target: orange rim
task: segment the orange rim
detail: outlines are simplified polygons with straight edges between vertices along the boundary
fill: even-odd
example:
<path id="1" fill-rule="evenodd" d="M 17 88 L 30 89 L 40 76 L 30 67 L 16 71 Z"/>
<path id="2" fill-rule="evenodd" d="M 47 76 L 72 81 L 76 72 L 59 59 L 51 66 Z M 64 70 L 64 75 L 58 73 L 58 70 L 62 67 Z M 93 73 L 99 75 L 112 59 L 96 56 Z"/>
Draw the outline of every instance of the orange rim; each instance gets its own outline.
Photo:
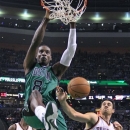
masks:
<path id="1" fill-rule="evenodd" d="M 84 0 L 84 4 L 82 8 L 79 10 L 77 11 L 80 12 L 85 8 L 87 7 L 87 5 L 88 1 L 86 0 Z M 41 0 L 41 6 L 45 8 L 46 10 L 50 11 L 50 9 L 46 6 L 45 5 L 43 1 L 44 0 Z"/>

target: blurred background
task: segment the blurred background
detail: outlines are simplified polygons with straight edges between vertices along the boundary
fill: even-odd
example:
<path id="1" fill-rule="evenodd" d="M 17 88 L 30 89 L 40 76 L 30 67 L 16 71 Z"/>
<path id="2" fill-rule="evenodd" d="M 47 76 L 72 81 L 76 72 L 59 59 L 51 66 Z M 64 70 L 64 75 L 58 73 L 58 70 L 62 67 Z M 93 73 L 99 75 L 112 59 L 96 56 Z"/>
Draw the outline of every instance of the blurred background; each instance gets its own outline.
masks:
<path id="1" fill-rule="evenodd" d="M 68 103 L 78 111 L 84 113 L 90 111 L 95 112 L 96 109 L 100 107 L 100 103 L 103 98 L 110 98 L 116 101 L 116 111 L 113 115 L 111 120 L 112 122 L 116 120 L 120 122 L 124 128 L 124 130 L 130 130 L 130 0 L 88 0 L 88 6 L 85 12 L 82 16 L 77 22 L 77 45 L 78 45 L 76 53 L 71 65 L 60 81 L 60 86 L 67 90 L 67 85 L 70 79 L 74 77 L 81 76 L 89 80 L 90 81 L 91 89 L 89 96 L 82 99 L 75 100 L 68 94 Z M 28 48 L 31 42 L 31 40 L 35 31 L 44 17 L 45 11 L 40 5 L 40 1 L 30 0 L 0 0 L 0 130 L 7 130 L 10 125 L 19 121 L 20 119 L 20 111 L 23 106 L 24 100 L 24 82 L 25 84 L 23 65 L 23 61 Z M 46 31 L 45 37 L 43 43 L 51 47 L 53 52 L 52 56 L 53 58 L 51 65 L 60 60 L 62 53 L 66 48 L 68 39 L 69 25 L 65 25 L 59 20 L 52 20 L 48 25 Z M 68 126 L 68 130 L 84 130 L 84 124 L 70 120 L 63 112 Z M 75 7 L 78 1 L 75 0 L 72 6 Z"/>

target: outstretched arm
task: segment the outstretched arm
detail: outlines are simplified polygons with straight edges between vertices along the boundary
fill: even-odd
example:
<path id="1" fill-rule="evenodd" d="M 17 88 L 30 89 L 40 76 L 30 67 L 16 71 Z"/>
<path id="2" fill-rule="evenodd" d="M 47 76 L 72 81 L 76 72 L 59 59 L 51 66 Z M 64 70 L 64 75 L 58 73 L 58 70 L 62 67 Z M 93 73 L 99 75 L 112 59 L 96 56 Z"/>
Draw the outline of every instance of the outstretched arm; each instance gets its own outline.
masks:
<path id="1" fill-rule="evenodd" d="M 42 41 L 45 34 L 46 27 L 49 21 L 49 11 L 46 11 L 46 13 L 41 23 L 37 29 L 34 35 L 30 46 L 27 52 L 26 56 L 24 60 L 23 66 L 25 71 L 25 75 L 29 72 L 31 67 L 33 66 L 35 62 L 36 54 L 38 48 Z"/>
<path id="2" fill-rule="evenodd" d="M 89 113 L 83 114 L 74 110 L 71 106 L 70 107 L 66 101 L 67 97 L 67 93 L 65 91 L 64 93 L 61 87 L 57 87 L 57 96 L 63 110 L 69 117 L 70 118 L 76 121 L 82 122 L 85 123 L 89 123 L 90 126 L 95 124 L 98 120 L 98 116 L 94 113 Z"/>
<path id="3" fill-rule="evenodd" d="M 52 67 L 54 72 L 59 79 L 61 78 L 61 77 L 64 73 L 68 67 L 69 67 L 73 57 L 74 57 L 74 56 L 76 49 L 77 46 L 76 41 L 76 23 L 72 22 L 70 24 L 70 29 L 68 41 L 68 45 L 67 48 L 62 55 L 60 62 L 57 63 Z"/>

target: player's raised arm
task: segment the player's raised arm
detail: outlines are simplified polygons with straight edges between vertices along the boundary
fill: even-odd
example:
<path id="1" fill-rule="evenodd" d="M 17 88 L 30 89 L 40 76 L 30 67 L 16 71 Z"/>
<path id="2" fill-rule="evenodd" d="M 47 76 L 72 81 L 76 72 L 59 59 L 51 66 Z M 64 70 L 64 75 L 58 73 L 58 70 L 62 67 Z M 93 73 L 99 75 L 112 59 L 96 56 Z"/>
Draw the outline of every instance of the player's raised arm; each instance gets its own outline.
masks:
<path id="1" fill-rule="evenodd" d="M 45 34 L 46 27 L 48 22 L 49 22 L 49 11 L 46 11 L 46 13 L 41 23 L 37 29 L 34 35 L 30 46 L 27 52 L 26 56 L 24 60 L 23 66 L 25 71 L 25 75 L 28 73 L 34 64 L 35 63 L 36 53 L 38 48 L 42 41 Z"/>
<path id="2" fill-rule="evenodd" d="M 70 107 L 66 101 L 67 97 L 67 93 L 65 91 L 64 93 L 61 87 L 57 87 L 57 96 L 63 110 L 69 117 L 70 118 L 73 120 L 85 123 L 90 123 L 91 122 L 90 126 L 94 125 L 98 120 L 98 116 L 94 113 L 89 113 L 83 114 L 74 110 L 71 106 Z"/>
<path id="3" fill-rule="evenodd" d="M 62 55 L 60 62 L 57 63 L 53 65 L 53 70 L 57 77 L 60 79 L 63 74 L 70 65 L 73 57 L 74 57 L 74 56 L 76 49 L 77 46 L 76 41 L 76 24 L 75 22 L 71 22 L 70 25 L 70 30 L 69 35 L 67 48 Z"/>

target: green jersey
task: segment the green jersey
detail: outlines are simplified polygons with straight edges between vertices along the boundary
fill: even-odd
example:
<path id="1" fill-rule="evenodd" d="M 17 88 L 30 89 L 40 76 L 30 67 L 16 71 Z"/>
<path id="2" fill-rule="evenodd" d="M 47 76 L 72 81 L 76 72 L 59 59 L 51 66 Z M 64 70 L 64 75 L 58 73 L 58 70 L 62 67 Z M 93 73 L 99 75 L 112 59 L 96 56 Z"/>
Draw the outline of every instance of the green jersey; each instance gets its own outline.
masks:
<path id="1" fill-rule="evenodd" d="M 36 90 L 35 89 L 39 91 L 42 95 L 43 99 L 43 103 L 46 105 L 49 101 L 54 101 L 55 103 L 55 99 L 52 96 L 52 92 L 56 87 L 58 84 L 58 80 L 56 76 L 54 74 L 52 70 L 51 66 L 41 66 L 37 63 L 31 71 L 26 75 L 25 80 L 26 81 L 25 84 L 25 104 L 24 104 L 26 110 L 27 110 L 26 108 L 29 108 L 26 106 L 28 106 L 27 102 L 32 91 L 32 90 Z"/>
<path id="2" fill-rule="evenodd" d="M 58 80 L 56 76 L 54 74 L 52 70 L 51 66 L 41 66 L 37 63 L 31 71 L 26 75 L 25 80 L 25 98 L 24 109 L 28 112 L 30 113 L 28 105 L 28 100 L 31 94 L 32 90 L 34 90 L 36 89 L 42 94 L 43 102 L 45 105 L 50 101 L 52 101 L 56 103 L 55 98 L 57 97 L 53 97 L 53 91 L 56 87 L 58 84 Z M 23 115 L 23 118 L 26 123 L 32 127 L 38 129 L 43 129 L 45 128 L 43 123 L 34 115 L 31 116 Z M 57 120 L 58 130 L 67 130 L 67 127 L 64 118 L 61 113 L 59 109 L 58 112 L 58 116 Z"/>

